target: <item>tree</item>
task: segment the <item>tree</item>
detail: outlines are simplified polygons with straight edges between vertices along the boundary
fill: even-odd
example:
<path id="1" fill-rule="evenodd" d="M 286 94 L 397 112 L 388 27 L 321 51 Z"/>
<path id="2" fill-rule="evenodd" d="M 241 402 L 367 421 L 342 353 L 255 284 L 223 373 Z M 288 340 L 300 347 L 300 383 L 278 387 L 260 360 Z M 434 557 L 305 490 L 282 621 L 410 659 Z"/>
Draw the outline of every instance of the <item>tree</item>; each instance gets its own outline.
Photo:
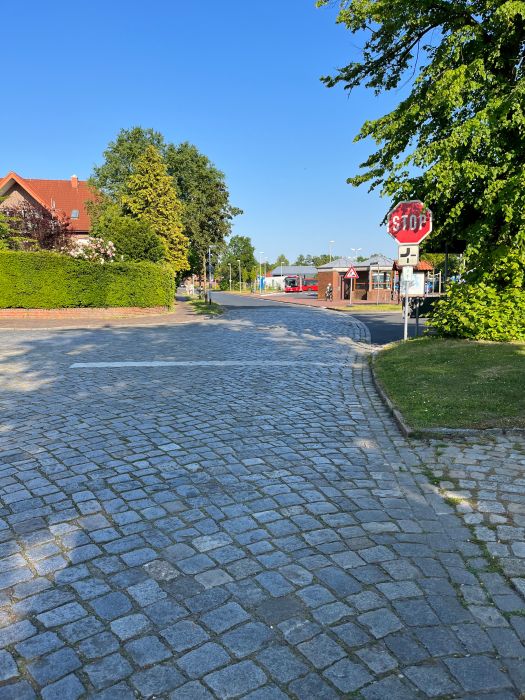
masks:
<path id="1" fill-rule="evenodd" d="M 167 172 L 166 166 L 160 153 L 153 145 L 149 145 L 141 157 L 135 162 L 132 173 L 125 184 L 124 191 L 121 197 L 123 212 L 148 225 L 149 229 L 163 240 L 166 258 L 176 272 L 188 270 L 188 241 L 182 232 L 182 206 L 177 196 L 172 179 Z"/>
<path id="2" fill-rule="evenodd" d="M 193 145 L 187 142 L 177 145 L 166 143 L 162 134 L 152 129 L 135 127 L 128 130 L 123 129 L 104 152 L 104 164 L 95 168 L 90 182 L 111 202 L 118 202 L 137 159 L 143 155 L 148 146 L 154 146 L 161 155 L 172 178 L 178 197 L 184 206 L 182 212 L 183 233 L 189 239 L 189 265 L 192 272 L 201 273 L 204 255 L 210 246 L 218 252 L 231 230 L 232 219 L 243 211 L 231 205 L 224 174 L 204 155 Z"/>
<path id="3" fill-rule="evenodd" d="M 2 211 L 2 221 L 0 221 L 0 235 L 4 242 L 4 246 L 10 249 L 27 250 L 41 249 L 46 250 L 68 250 L 72 244 L 72 239 L 69 218 L 60 214 L 51 212 L 39 205 L 32 205 L 25 201 L 15 206 L 3 206 Z"/>
<path id="4" fill-rule="evenodd" d="M 255 255 L 255 249 L 249 237 L 236 235 L 231 238 L 221 257 L 219 268 L 219 275 L 225 278 L 229 278 L 229 265 L 231 264 L 233 277 L 238 279 L 239 260 L 240 260 L 241 268 L 242 281 L 252 282 L 258 272 L 258 264 Z"/>
<path id="5" fill-rule="evenodd" d="M 184 142 L 177 146 L 170 144 L 166 147 L 165 158 L 168 172 L 173 178 L 178 195 L 184 205 L 183 216 L 184 233 L 190 241 L 190 269 L 195 272 L 200 272 L 203 258 L 209 247 L 220 248 L 231 231 L 231 223 L 233 218 L 243 212 L 229 203 L 229 193 L 225 183 L 224 174 L 216 168 L 206 156 L 200 153 L 194 145 Z"/>
<path id="6" fill-rule="evenodd" d="M 353 185 L 369 183 L 371 189 L 378 188 L 393 200 L 420 198 L 433 210 L 437 237 L 444 242 L 465 240 L 469 284 L 487 283 L 502 292 L 508 288 L 523 289 L 525 281 L 525 121 L 524 106 L 525 84 L 525 14 L 523 2 L 508 0 L 425 0 L 390 0 L 386 2 L 371 0 L 341 0 L 338 21 L 365 42 L 360 57 L 324 81 L 329 87 L 341 83 L 349 91 L 364 85 L 378 93 L 398 89 L 409 83 L 408 95 L 388 114 L 364 124 L 356 140 L 373 139 L 378 148 L 362 165 L 363 171 L 348 180 Z M 318 0 L 318 5 L 326 5 L 330 0 Z"/>
<path id="7" fill-rule="evenodd" d="M 165 259 L 166 253 L 163 241 L 159 236 L 152 232 L 147 222 L 123 215 L 120 208 L 116 204 L 105 207 L 93 224 L 91 233 L 96 238 L 102 239 L 107 243 L 112 242 L 115 247 L 115 259 L 121 258 L 125 261 L 133 261 L 148 260 L 152 262 L 159 262 Z"/>
<path id="8" fill-rule="evenodd" d="M 297 258 L 294 264 L 296 265 L 305 266 L 310 266 L 314 264 L 313 262 L 313 258 L 310 254 L 305 256 L 301 254 Z"/>
<path id="9" fill-rule="evenodd" d="M 122 129 L 115 140 L 111 142 L 103 153 L 104 163 L 100 166 L 95 166 L 91 179 L 93 187 L 114 201 L 121 195 L 126 182 L 132 174 L 137 159 L 144 154 L 148 146 L 154 146 L 163 157 L 167 148 L 162 134 L 152 129 L 145 129 L 141 127 L 134 127 L 130 129 Z"/>
<path id="10" fill-rule="evenodd" d="M 284 254 L 280 254 L 277 259 L 275 263 L 274 267 L 276 267 L 280 265 L 287 266 L 290 264 L 288 259 Z"/>
<path id="11" fill-rule="evenodd" d="M 320 254 L 322 255 L 313 256 L 312 259 L 313 263 L 315 267 L 320 267 L 320 266 L 325 264 L 336 258 L 336 256 L 331 256 L 328 254 Z"/>

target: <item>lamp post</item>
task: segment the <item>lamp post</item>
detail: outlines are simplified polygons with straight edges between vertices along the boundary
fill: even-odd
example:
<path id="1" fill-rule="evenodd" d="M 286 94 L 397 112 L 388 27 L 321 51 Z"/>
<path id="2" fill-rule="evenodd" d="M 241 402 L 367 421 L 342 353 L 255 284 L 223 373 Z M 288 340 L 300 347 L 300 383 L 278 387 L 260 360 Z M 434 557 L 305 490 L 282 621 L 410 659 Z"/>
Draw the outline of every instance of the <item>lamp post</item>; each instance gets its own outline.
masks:
<path id="1" fill-rule="evenodd" d="M 232 267 L 231 263 L 228 263 L 229 267 L 229 287 L 230 293 L 232 290 Z"/>
<path id="2" fill-rule="evenodd" d="M 211 257 L 211 245 L 208 250 L 209 275 L 209 286 L 208 299 L 208 303 L 211 304 L 212 298 L 211 299 L 212 279 Z"/>
<path id="3" fill-rule="evenodd" d="M 237 260 L 239 267 L 239 292 L 243 291 L 242 290 L 241 285 L 242 287 L 242 281 L 241 264 L 241 260 L 239 259 Z"/>
<path id="4" fill-rule="evenodd" d="M 332 240 L 330 241 L 329 242 L 329 252 L 330 262 L 332 262 L 332 245 L 336 242 Z"/>
<path id="5" fill-rule="evenodd" d="M 260 251 L 259 254 L 259 291 L 261 295 L 262 293 L 262 256 L 264 253 Z"/>

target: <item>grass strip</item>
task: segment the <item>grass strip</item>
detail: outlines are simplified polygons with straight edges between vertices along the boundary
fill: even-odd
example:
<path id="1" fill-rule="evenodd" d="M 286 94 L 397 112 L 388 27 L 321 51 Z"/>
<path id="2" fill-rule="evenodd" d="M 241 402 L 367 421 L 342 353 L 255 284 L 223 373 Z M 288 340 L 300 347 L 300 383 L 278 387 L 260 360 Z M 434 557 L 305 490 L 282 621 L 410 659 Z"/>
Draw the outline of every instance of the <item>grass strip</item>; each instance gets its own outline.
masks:
<path id="1" fill-rule="evenodd" d="M 376 356 L 375 371 L 391 400 L 401 412 L 410 426 L 414 428 L 525 428 L 525 343 L 492 343 L 449 339 L 422 338 L 403 343 L 389 345 Z"/>

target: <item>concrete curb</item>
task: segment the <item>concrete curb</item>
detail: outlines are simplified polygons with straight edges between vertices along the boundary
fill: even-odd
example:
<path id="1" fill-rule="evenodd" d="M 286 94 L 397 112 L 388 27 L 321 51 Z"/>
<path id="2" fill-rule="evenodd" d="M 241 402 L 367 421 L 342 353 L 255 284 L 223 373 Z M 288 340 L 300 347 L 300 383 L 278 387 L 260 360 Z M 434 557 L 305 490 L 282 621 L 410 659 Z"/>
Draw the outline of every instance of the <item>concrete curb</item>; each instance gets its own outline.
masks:
<path id="1" fill-rule="evenodd" d="M 433 439 L 438 439 L 446 437 L 453 437 L 457 438 L 466 437 L 486 437 L 495 436 L 506 437 L 510 436 L 525 437 L 525 428 L 488 428 L 484 429 L 464 428 L 412 428 L 407 422 L 399 410 L 388 396 L 385 387 L 377 376 L 375 370 L 375 357 L 382 348 L 376 350 L 370 355 L 369 364 L 374 385 L 380 397 L 387 407 L 404 436 L 408 438 Z"/>

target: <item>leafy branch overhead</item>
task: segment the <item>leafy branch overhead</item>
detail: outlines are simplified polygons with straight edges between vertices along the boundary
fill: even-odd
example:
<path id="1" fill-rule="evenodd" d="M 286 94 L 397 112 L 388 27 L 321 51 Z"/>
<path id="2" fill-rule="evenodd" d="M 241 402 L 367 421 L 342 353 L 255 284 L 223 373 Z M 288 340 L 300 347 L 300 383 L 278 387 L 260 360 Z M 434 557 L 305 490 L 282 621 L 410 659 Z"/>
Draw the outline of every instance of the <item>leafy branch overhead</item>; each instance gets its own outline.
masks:
<path id="1" fill-rule="evenodd" d="M 338 21 L 356 35 L 363 47 L 349 64 L 323 80 L 330 87 L 341 84 L 348 90 L 364 85 L 379 93 L 393 90 L 404 96 L 394 110 L 380 118 L 363 124 L 356 140 L 373 139 L 377 148 L 361 166 L 361 172 L 348 179 L 353 186 L 367 183 L 393 199 L 421 198 L 434 210 L 437 238 L 443 243 L 464 240 L 472 282 L 484 280 L 499 287 L 523 287 L 525 266 L 525 2 L 510 0 L 340 0 Z M 331 4 L 326 0 L 319 0 L 318 5 Z"/>

